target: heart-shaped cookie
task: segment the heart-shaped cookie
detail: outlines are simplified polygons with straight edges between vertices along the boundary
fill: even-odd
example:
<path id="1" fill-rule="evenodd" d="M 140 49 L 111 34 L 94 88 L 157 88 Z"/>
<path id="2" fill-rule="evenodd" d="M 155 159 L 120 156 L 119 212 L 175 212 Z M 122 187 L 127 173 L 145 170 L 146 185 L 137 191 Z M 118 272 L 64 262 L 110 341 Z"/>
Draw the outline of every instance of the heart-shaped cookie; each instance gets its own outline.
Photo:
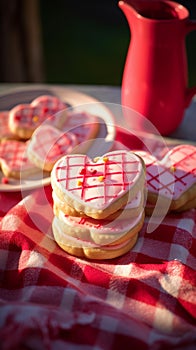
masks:
<path id="1" fill-rule="evenodd" d="M 24 139 L 30 138 L 33 132 L 38 126 L 44 122 L 49 123 L 54 126 L 59 127 L 63 124 L 66 117 L 66 113 L 56 113 L 66 109 L 68 107 L 60 100 L 57 97 L 44 95 L 37 98 L 30 103 L 32 104 L 21 104 L 16 106 L 10 111 L 9 116 L 9 127 L 12 133 Z"/>
<path id="2" fill-rule="evenodd" d="M 123 150 L 110 152 L 92 161 L 88 156 L 80 154 L 70 155 L 61 158 L 54 166 L 51 175 L 51 182 L 54 191 L 61 200 L 66 202 L 76 210 L 96 219 L 101 218 L 105 218 L 124 206 L 129 200 L 134 198 L 138 192 L 143 187 L 145 178 L 144 173 L 144 166 L 140 158 L 133 153 Z"/>
<path id="3" fill-rule="evenodd" d="M 35 173 L 39 171 L 39 169 L 33 164 L 28 159 L 26 154 L 27 142 L 23 142 L 15 140 L 5 140 L 7 141 L 2 141 L 0 144 L 0 167 L 3 173 L 6 177 L 11 177 L 19 179 L 20 178 L 24 178 Z"/>
<path id="4" fill-rule="evenodd" d="M 196 146 L 188 145 L 183 144 L 172 148 L 164 157 L 160 162 L 157 158 L 147 152 L 143 151 L 135 152 L 143 158 L 146 166 L 146 173 L 148 193 L 148 203 L 155 204 L 159 195 L 170 199 L 171 201 L 170 209 L 175 210 L 181 208 L 188 202 L 192 200 L 196 197 Z"/>
<path id="5" fill-rule="evenodd" d="M 135 217 L 137 217 L 141 212 L 144 206 L 144 194 L 140 191 L 139 191 L 134 198 L 129 201 L 126 205 L 118 210 L 114 213 L 107 217 L 108 220 L 113 220 L 117 218 L 121 220 L 128 219 Z M 69 206 L 65 201 L 60 201 L 60 199 L 59 199 L 54 191 L 52 191 L 53 202 L 53 206 L 54 212 L 56 212 L 60 210 L 66 215 L 78 217 L 87 217 L 84 213 L 80 212 L 77 212 L 74 208 Z"/>
<path id="6" fill-rule="evenodd" d="M 33 134 L 29 142 L 27 149 L 27 153 L 28 157 L 32 163 L 34 163 L 37 167 L 42 169 L 46 171 L 51 171 L 54 164 L 59 158 L 66 154 L 71 153 L 78 142 L 76 137 L 73 133 L 69 132 L 64 133 L 60 131 L 54 127 L 50 125 L 42 125 L 36 129 Z"/>
<path id="7" fill-rule="evenodd" d="M 85 112 L 80 112 L 70 111 L 67 113 L 67 117 L 61 129 L 63 131 L 70 131 L 76 135 L 78 140 L 79 145 L 84 144 L 87 141 L 94 138 L 96 135 L 99 129 L 99 125 L 100 125 L 98 117 L 89 113 Z M 83 149 L 83 145 L 82 145 L 82 149 Z"/>

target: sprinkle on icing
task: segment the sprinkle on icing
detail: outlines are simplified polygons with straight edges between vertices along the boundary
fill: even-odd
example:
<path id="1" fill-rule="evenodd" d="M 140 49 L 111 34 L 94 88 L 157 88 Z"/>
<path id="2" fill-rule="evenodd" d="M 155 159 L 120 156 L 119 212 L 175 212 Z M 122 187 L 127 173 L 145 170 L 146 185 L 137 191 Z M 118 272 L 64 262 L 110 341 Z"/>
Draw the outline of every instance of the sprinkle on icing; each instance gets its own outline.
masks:
<path id="1" fill-rule="evenodd" d="M 104 163 L 108 162 L 109 158 L 107 157 L 103 157 L 103 161 Z"/>
<path id="2" fill-rule="evenodd" d="M 39 117 L 36 115 L 34 115 L 32 119 L 34 123 L 35 122 L 36 123 L 37 121 L 38 123 Z"/>
<path id="3" fill-rule="evenodd" d="M 176 167 L 175 166 L 171 166 L 170 169 L 171 172 L 175 172 L 176 171 Z"/>
<path id="4" fill-rule="evenodd" d="M 82 168 L 79 173 L 81 175 L 85 175 L 85 168 Z"/>
<path id="5" fill-rule="evenodd" d="M 103 182 L 105 180 L 105 176 L 103 175 L 101 176 L 99 176 L 98 179 L 99 182 Z"/>
<path id="6" fill-rule="evenodd" d="M 80 180 L 78 180 L 77 183 L 78 186 L 82 186 L 83 182 Z"/>
<path id="7" fill-rule="evenodd" d="M 55 174 L 56 181 L 60 187 L 65 193 L 69 192 L 69 196 L 76 198 L 80 201 L 86 202 L 89 206 L 100 209 L 107 207 L 111 203 L 116 200 L 117 197 L 121 197 L 132 188 L 142 173 L 142 166 L 140 158 L 124 150 L 122 151 L 114 151 L 100 157 L 98 162 L 92 161 L 88 156 L 80 154 L 68 155 L 59 160 L 53 169 L 53 173 Z M 110 160 L 106 162 L 103 161 L 103 157 L 106 157 Z M 85 168 L 85 172 L 81 169 Z M 81 170 L 85 173 L 81 174 Z"/>

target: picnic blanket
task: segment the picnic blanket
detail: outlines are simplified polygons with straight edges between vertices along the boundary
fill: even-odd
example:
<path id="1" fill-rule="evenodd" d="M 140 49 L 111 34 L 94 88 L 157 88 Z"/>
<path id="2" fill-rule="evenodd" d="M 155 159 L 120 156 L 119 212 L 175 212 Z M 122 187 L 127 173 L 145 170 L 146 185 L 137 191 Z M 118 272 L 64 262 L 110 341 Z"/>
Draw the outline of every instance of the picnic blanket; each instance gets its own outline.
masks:
<path id="1" fill-rule="evenodd" d="M 33 349 L 59 349 L 95 350 L 126 349 L 157 350 L 161 349 L 192 350 L 196 348 L 196 209 L 177 214 L 168 214 L 161 223 L 153 232 L 149 233 L 147 229 L 149 218 L 146 218 L 137 243 L 131 251 L 121 257 L 110 260 L 95 261 L 73 257 L 58 247 L 53 238 L 51 224 L 53 216 L 51 186 L 49 185 L 28 192 L 0 193 L 0 350 Z M 117 139 L 129 148 L 130 138 L 120 128 L 117 132 Z"/>

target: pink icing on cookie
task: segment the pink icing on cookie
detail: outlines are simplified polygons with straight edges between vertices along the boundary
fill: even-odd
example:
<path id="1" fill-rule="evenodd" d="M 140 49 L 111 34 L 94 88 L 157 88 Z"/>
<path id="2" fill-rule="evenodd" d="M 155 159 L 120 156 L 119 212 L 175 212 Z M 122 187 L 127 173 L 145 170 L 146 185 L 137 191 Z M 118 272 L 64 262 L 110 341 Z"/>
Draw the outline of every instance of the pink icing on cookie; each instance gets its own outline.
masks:
<path id="1" fill-rule="evenodd" d="M 126 151 L 114 151 L 108 153 L 101 157 L 95 162 L 91 160 L 88 156 L 78 154 L 76 155 L 68 155 L 60 159 L 55 165 L 52 172 L 52 177 L 59 189 L 74 199 L 83 203 L 88 203 L 88 206 L 99 209 L 104 209 L 119 198 L 127 193 L 135 184 L 140 177 L 143 170 L 141 162 L 137 156 Z"/>
<path id="2" fill-rule="evenodd" d="M 143 159 L 146 165 L 146 169 L 147 185 L 149 191 L 155 193 L 160 194 L 169 198 L 177 199 L 186 191 L 196 182 L 196 147 L 189 145 L 179 145 L 170 150 L 160 162 L 152 155 L 144 151 L 137 152 Z"/>
<path id="3" fill-rule="evenodd" d="M 108 237 L 108 239 L 103 243 L 98 244 L 93 241 L 94 240 L 85 239 L 85 237 L 81 236 L 81 238 L 67 234 L 63 231 L 62 222 L 56 217 L 54 217 L 53 222 L 53 226 L 55 226 L 59 228 L 57 229 L 61 231 L 62 238 L 66 239 L 65 240 L 65 244 L 67 245 L 85 248 L 100 248 L 106 250 L 115 250 L 120 249 L 127 245 L 130 239 L 126 240 L 121 243 L 117 243 L 112 239 Z M 119 238 L 116 236 L 115 241 Z M 64 243 L 63 241 L 62 244 Z"/>
<path id="4" fill-rule="evenodd" d="M 118 219 L 112 220 L 102 219 L 96 220 L 98 219 L 80 217 L 76 217 L 65 215 L 64 215 L 61 211 L 59 216 L 60 220 L 69 225 L 75 227 L 87 228 L 97 233 L 98 234 L 105 234 L 103 233 L 112 234 L 119 234 L 127 232 L 132 228 L 141 220 L 142 216 L 142 210 L 139 216 L 122 220 Z"/>
<path id="5" fill-rule="evenodd" d="M 140 190 L 132 201 L 131 199 L 124 208 L 123 206 L 123 209 L 132 209 L 137 208 L 141 205 L 142 199 L 142 193 Z"/>
<path id="6" fill-rule="evenodd" d="M 32 104 L 21 104 L 16 106 L 10 111 L 9 116 L 9 122 L 10 128 L 14 124 L 19 125 L 22 127 L 29 129 L 34 129 L 42 123 L 47 120 L 54 125 L 58 124 L 58 119 L 53 116 L 58 112 L 63 110 L 67 108 L 66 104 L 65 104 L 60 100 L 56 97 L 52 96 L 45 96 L 45 95 L 37 98 L 30 103 Z"/>
<path id="7" fill-rule="evenodd" d="M 139 191 L 134 198 L 135 199 L 132 199 L 121 209 L 125 210 L 138 208 L 139 206 L 143 205 L 142 199 L 142 195 L 141 191 Z M 52 195 L 53 199 L 57 205 L 63 205 L 63 203 L 58 197 L 54 191 L 53 190 Z"/>
<path id="8" fill-rule="evenodd" d="M 71 153 L 78 142 L 76 136 L 73 134 L 68 132 L 64 133 L 60 131 L 54 127 L 50 125 L 42 125 L 37 128 L 34 132 L 30 141 L 27 149 L 29 156 L 33 155 L 41 161 L 54 163 L 56 161 L 62 156 L 66 154 Z"/>
<path id="9" fill-rule="evenodd" d="M 38 105 L 43 108 L 43 112 L 47 113 L 47 112 L 51 111 L 55 113 L 56 112 L 65 108 L 66 106 L 58 97 L 54 96 L 47 95 L 43 95 L 34 99 L 31 103 L 32 106 L 36 106 Z"/>
<path id="10" fill-rule="evenodd" d="M 91 243 L 102 245 L 115 244 L 115 242 L 122 238 L 129 232 L 129 239 L 137 233 L 133 229 L 139 224 L 143 224 L 143 210 L 141 210 L 140 214 L 134 217 L 122 220 L 118 219 L 112 220 L 104 219 L 100 220 L 89 218 L 79 217 L 75 217 L 66 215 L 61 211 L 59 211 L 57 220 L 58 224 L 61 229 L 61 233 L 65 233 L 72 237 Z"/>
<path id="11" fill-rule="evenodd" d="M 95 123 L 98 123 L 98 118 L 95 116 L 86 112 L 69 112 L 67 116 L 66 120 L 62 128 L 63 131 L 70 131 L 76 135 L 78 140 L 78 144 L 84 142 L 89 139 L 94 132 L 95 127 Z"/>
<path id="12" fill-rule="evenodd" d="M 22 142 L 14 140 L 8 140 L 1 143 L 0 144 L 0 164 L 2 168 L 2 172 L 3 170 L 5 165 L 11 169 L 13 171 L 21 172 L 25 170 L 32 169 L 36 168 L 35 167 L 28 159 L 26 155 L 27 142 Z"/>

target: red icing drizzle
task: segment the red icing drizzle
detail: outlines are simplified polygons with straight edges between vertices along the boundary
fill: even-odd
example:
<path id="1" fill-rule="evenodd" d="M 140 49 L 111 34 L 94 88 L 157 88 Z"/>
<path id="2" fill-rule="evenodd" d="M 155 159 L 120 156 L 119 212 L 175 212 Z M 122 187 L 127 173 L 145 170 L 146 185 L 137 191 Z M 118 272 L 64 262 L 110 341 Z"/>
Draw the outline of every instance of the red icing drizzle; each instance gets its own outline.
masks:
<path id="1" fill-rule="evenodd" d="M 20 115 L 15 115 L 14 118 L 16 121 L 20 121 L 21 117 Z"/>
<path id="2" fill-rule="evenodd" d="M 65 182 L 65 189 L 74 192 L 80 191 L 80 197 L 87 202 L 100 198 L 102 198 L 104 203 L 106 203 L 108 199 L 116 197 L 118 195 L 107 193 L 108 187 L 119 187 L 119 191 L 124 190 L 132 184 L 134 180 L 129 179 L 127 175 L 135 175 L 138 173 L 138 169 L 131 170 L 131 164 L 138 163 L 135 159 L 131 160 L 126 160 L 125 154 L 123 151 L 121 155 L 118 151 L 118 153 L 113 153 L 112 158 L 116 155 L 121 157 L 121 161 L 118 160 L 116 161 L 111 158 L 106 161 L 94 163 L 90 162 L 87 156 L 80 155 L 76 155 L 72 156 L 70 155 L 66 157 L 66 165 L 60 166 L 62 165 L 57 166 L 56 171 L 57 182 Z M 86 189 L 99 188 L 104 188 L 103 195 L 99 194 L 96 197 L 85 199 L 85 193 Z M 107 177 L 111 175 L 121 175 L 121 181 L 111 183 L 107 182 Z M 82 182 L 82 186 L 75 186 L 70 189 L 69 185 L 70 180 L 79 180 Z M 76 168 L 80 169 L 76 176 L 69 177 L 69 168 Z M 109 167 L 112 165 L 118 165 L 120 169 L 119 171 L 113 171 L 110 173 Z M 95 179 L 94 184 L 87 184 L 87 179 L 93 176 Z M 97 178 L 103 175 L 105 179 L 101 182 Z M 125 169 L 125 167 L 128 163 L 130 166 L 130 170 Z M 70 160 L 73 158 L 75 160 L 74 164 L 70 164 Z M 62 171 L 65 171 L 65 176 L 61 177 Z M 78 163 L 76 160 L 78 157 Z M 101 168 L 101 171 L 98 169 Z"/>
<path id="3" fill-rule="evenodd" d="M 9 141 L 2 142 L 0 145 L 0 159 L 4 160 L 8 165 L 9 166 L 14 169 L 19 169 L 23 166 L 35 167 L 28 161 L 28 159 L 25 155 L 26 147 L 26 143 L 24 143 L 19 141 L 11 140 L 7 140 Z"/>
<path id="4" fill-rule="evenodd" d="M 57 98 L 53 96 L 41 96 L 32 101 L 32 103 L 19 106 L 18 107 L 16 111 L 13 110 L 14 116 L 13 114 L 13 119 L 16 121 L 20 121 L 21 124 L 25 123 L 24 124 L 29 126 L 30 127 L 34 126 L 34 121 L 33 116 L 38 116 L 38 120 L 36 120 L 36 127 L 39 123 L 39 125 L 48 118 L 55 123 L 56 119 L 55 114 L 60 111 L 66 108 L 66 106 L 62 101 Z"/>
<path id="5" fill-rule="evenodd" d="M 45 128 L 43 127 L 44 128 L 39 128 L 37 133 L 35 137 L 35 141 L 33 145 L 33 150 L 39 154 L 39 156 L 43 158 L 47 161 L 53 161 L 63 154 L 65 154 L 68 149 L 68 147 L 72 145 L 74 146 L 76 143 L 75 136 L 70 133 L 66 133 L 64 134 L 52 127 Z M 47 137 L 42 137 L 42 132 L 46 133 Z"/>
<path id="6" fill-rule="evenodd" d="M 194 146 L 186 145 L 181 145 L 173 148 L 165 157 L 162 162 L 153 157 L 148 155 L 144 155 L 144 159 L 146 164 L 147 174 L 147 183 L 149 187 L 156 191 L 162 191 L 165 189 L 170 195 L 174 195 L 176 192 L 176 188 L 177 184 L 183 185 L 177 189 L 182 192 L 184 187 L 187 185 L 190 178 L 190 174 L 194 179 L 196 176 L 196 166 L 195 168 L 196 160 L 196 150 Z M 171 178 L 172 176 L 172 181 L 166 183 L 160 182 L 161 176 L 168 173 Z M 166 165 L 168 163 L 167 158 L 170 163 L 170 167 Z M 176 161 L 177 157 L 181 158 Z M 156 185 L 157 182 L 158 188 Z M 174 185 L 174 188 L 171 186 Z M 172 168 L 174 169 L 172 172 Z"/>

